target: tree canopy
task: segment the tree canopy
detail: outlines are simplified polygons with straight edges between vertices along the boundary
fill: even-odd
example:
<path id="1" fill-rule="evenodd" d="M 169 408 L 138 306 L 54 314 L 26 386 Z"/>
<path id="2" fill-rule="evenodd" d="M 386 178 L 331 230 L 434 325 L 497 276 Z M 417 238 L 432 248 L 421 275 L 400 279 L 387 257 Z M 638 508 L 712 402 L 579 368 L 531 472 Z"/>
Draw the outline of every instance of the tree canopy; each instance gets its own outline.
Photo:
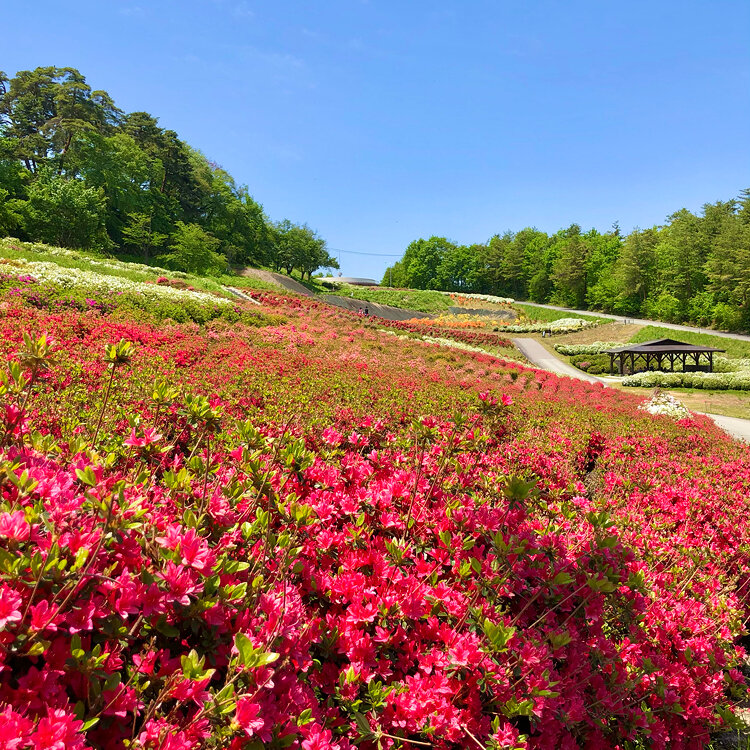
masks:
<path id="1" fill-rule="evenodd" d="M 623 236 L 617 223 L 604 234 L 594 229 L 585 231 L 576 223 L 551 235 L 534 228 L 494 235 L 485 243 L 462 246 L 440 237 L 414 240 L 406 249 L 402 258 L 384 273 L 383 283 L 401 287 L 461 292 L 486 293 L 576 308 L 593 309 L 620 314 L 740 330 L 750 330 L 750 190 L 744 190 L 737 199 L 706 204 L 698 215 L 683 208 L 668 217 L 664 225 L 640 229 Z"/>
<path id="2" fill-rule="evenodd" d="M 157 118 L 146 112 L 123 113 L 106 91 L 92 90 L 79 70 L 49 66 L 19 72 L 12 79 L 0 71 L 0 234 L 27 240 L 138 256 L 145 262 L 170 262 L 207 273 L 224 271 L 228 265 L 265 265 L 310 275 L 320 267 L 338 268 L 337 261 L 328 254 L 324 240 L 306 225 L 271 221 L 245 185 L 238 185 L 227 171 L 180 139 L 175 131 L 161 127 Z"/>

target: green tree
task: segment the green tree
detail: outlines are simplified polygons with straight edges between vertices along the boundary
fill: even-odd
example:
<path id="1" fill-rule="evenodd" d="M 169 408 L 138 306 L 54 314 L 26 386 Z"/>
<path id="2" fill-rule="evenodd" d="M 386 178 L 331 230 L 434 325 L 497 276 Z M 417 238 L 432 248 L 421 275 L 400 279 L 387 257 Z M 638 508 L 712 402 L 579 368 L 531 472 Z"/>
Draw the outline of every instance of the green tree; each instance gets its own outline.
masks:
<path id="1" fill-rule="evenodd" d="M 221 243 L 217 238 L 205 231 L 197 224 L 178 221 L 175 233 L 172 239 L 171 252 L 162 258 L 170 266 L 182 271 L 198 274 L 214 274 L 223 272 L 226 268 L 226 258 L 217 251 Z"/>
<path id="2" fill-rule="evenodd" d="M 486 275 L 482 266 L 482 246 L 451 245 L 446 248 L 436 272 L 436 285 L 440 290 L 471 293 L 480 291 L 483 281 Z"/>
<path id="3" fill-rule="evenodd" d="M 747 317 L 750 310 L 750 224 L 742 222 L 738 216 L 733 215 L 724 221 L 722 229 L 714 239 L 709 257 L 704 268 L 709 281 L 709 288 L 718 295 L 724 297 L 730 302 L 741 307 L 743 317 Z"/>
<path id="4" fill-rule="evenodd" d="M 143 256 L 144 262 L 148 262 L 154 254 L 160 250 L 168 239 L 167 235 L 155 232 L 152 226 L 152 217 L 147 214 L 134 212 L 128 215 L 128 222 L 122 230 L 122 236 L 126 246 L 131 248 Z"/>
<path id="5" fill-rule="evenodd" d="M 156 214 L 154 182 L 158 182 L 161 168 L 160 164 L 143 151 L 133 138 L 122 132 L 107 136 L 94 132 L 89 132 L 78 137 L 69 161 L 70 169 L 85 180 L 87 186 L 101 189 L 107 201 L 107 230 L 111 239 L 118 245 L 123 243 L 123 229 L 132 213 L 144 213 L 152 217 Z"/>
<path id="6" fill-rule="evenodd" d="M 15 199 L 10 198 L 9 192 L 0 186 L 0 237 L 12 235 L 16 233 L 16 229 L 21 225 L 21 216 L 19 210 L 21 207 L 21 202 Z"/>
<path id="7" fill-rule="evenodd" d="M 338 261 L 330 256 L 326 249 L 325 241 L 306 225 L 297 225 L 288 220 L 284 220 L 275 227 L 275 234 L 277 250 L 276 259 L 276 270 L 285 270 L 290 276 L 294 269 L 300 270 L 303 280 L 306 274 L 309 279 L 318 268 L 339 268 Z"/>
<path id="8" fill-rule="evenodd" d="M 634 308 L 631 312 L 637 312 L 644 303 L 656 282 L 656 275 L 657 259 L 655 250 L 660 238 L 658 228 L 655 227 L 641 231 L 637 226 L 626 238 L 614 269 L 614 275 L 622 284 L 621 299 L 622 303 L 630 297 Z"/>
<path id="9" fill-rule="evenodd" d="M 412 242 L 407 248 L 402 259 L 403 269 L 407 287 L 421 289 L 438 289 L 438 270 L 444 256 L 456 246 L 443 237 L 432 236 L 428 239 L 420 239 Z"/>
<path id="10" fill-rule="evenodd" d="M 74 248 L 107 248 L 110 244 L 105 230 L 106 198 L 100 189 L 87 187 L 83 181 L 54 175 L 39 179 L 30 186 L 28 193 L 28 202 L 23 204 L 25 230 L 29 237 L 51 244 Z"/>
<path id="11" fill-rule="evenodd" d="M 582 236 L 580 225 L 574 224 L 567 229 L 557 234 L 554 239 L 553 245 L 556 255 L 553 265 L 551 279 L 554 285 L 554 298 L 556 302 L 566 306 L 578 308 L 585 305 L 588 279 L 587 272 L 587 266 L 588 256 L 591 248 L 590 241 Z"/>

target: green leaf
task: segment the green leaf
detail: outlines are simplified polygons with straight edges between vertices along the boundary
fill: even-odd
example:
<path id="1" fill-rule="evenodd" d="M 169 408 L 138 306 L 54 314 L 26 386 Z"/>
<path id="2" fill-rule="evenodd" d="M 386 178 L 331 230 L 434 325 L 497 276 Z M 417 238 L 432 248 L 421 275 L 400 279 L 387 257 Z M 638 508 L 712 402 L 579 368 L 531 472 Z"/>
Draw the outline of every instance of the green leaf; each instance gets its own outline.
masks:
<path id="1" fill-rule="evenodd" d="M 572 583 L 574 579 L 568 572 L 563 571 L 557 574 L 552 580 L 552 585 L 566 585 Z"/>
<path id="2" fill-rule="evenodd" d="M 250 662 L 255 652 L 255 650 L 249 638 L 242 633 L 236 633 L 234 640 L 235 646 L 237 649 L 239 655 L 240 663 L 246 666 L 250 666 Z"/>
<path id="3" fill-rule="evenodd" d="M 97 479 L 91 466 L 89 465 L 82 470 L 80 469 L 76 469 L 76 475 L 81 483 L 93 487 L 95 487 L 97 483 Z"/>

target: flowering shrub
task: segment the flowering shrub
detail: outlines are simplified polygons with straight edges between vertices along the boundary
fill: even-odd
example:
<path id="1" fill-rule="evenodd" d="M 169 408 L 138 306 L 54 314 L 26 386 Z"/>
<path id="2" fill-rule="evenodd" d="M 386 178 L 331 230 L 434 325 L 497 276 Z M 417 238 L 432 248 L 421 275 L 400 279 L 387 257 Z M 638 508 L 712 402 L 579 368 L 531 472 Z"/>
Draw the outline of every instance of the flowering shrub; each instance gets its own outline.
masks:
<path id="1" fill-rule="evenodd" d="M 589 344 L 555 344 L 554 349 L 561 354 L 567 356 L 598 354 L 603 353 L 610 349 L 621 346 L 621 342 L 596 342 Z"/>
<path id="2" fill-rule="evenodd" d="M 416 334 L 430 334 L 437 330 L 443 337 L 471 345 L 489 345 L 501 347 L 512 347 L 511 341 L 493 332 L 470 330 L 463 328 L 446 327 L 446 324 L 438 323 L 439 319 L 414 319 L 403 321 L 390 321 L 378 318 L 377 325 L 390 327 Z"/>
<path id="3" fill-rule="evenodd" d="M 623 386 L 673 388 L 677 387 L 720 390 L 750 390 L 750 370 L 742 370 L 735 372 L 671 372 L 651 371 L 636 373 L 623 379 L 622 382 Z"/>
<path id="4" fill-rule="evenodd" d="M 5 291 L 0 320 L 0 488 L 0 748 L 297 748 L 304 750 L 423 746 L 442 748 L 694 748 L 706 746 L 711 728 L 731 722 L 731 705 L 743 695 L 738 638 L 748 611 L 748 452 L 702 418 L 675 423 L 651 417 L 628 394 L 524 368 L 483 354 L 437 349 L 379 333 L 356 317 L 309 300 L 254 293 L 289 321 L 275 326 L 160 326 L 71 309 L 42 310 Z"/>
<path id="5" fill-rule="evenodd" d="M 174 302 L 183 303 L 189 300 L 214 304 L 231 304 L 231 300 L 219 296 L 193 290 L 176 288 L 169 285 L 156 285 L 135 281 L 114 275 L 64 267 L 52 262 L 40 261 L 23 262 L 23 271 L 39 281 L 48 282 L 60 288 L 67 289 L 83 287 L 108 292 L 124 292 L 137 293 L 151 300 L 169 300 Z M 101 263 L 103 267 L 111 264 Z"/>
<path id="6" fill-rule="evenodd" d="M 561 334 L 574 332 L 602 324 L 602 321 L 591 320 L 591 321 L 578 318 L 560 318 L 560 319 L 548 322 L 533 322 L 517 324 L 508 324 L 504 326 L 503 330 L 508 332 L 521 333 L 529 333 L 547 331 Z"/>
<path id="7" fill-rule="evenodd" d="M 504 297 L 500 297 L 492 295 L 475 293 L 461 293 L 443 292 L 441 293 L 449 295 L 452 299 L 460 304 L 466 301 L 477 300 L 500 305 L 512 305 L 515 300 L 511 298 Z"/>
<path id="8" fill-rule="evenodd" d="M 655 415 L 661 415 L 670 417 L 674 419 L 685 419 L 690 417 L 690 412 L 681 402 L 669 394 L 657 392 L 653 397 L 649 399 L 638 407 Z"/>
<path id="9" fill-rule="evenodd" d="M 171 278 L 187 279 L 189 275 L 181 271 L 169 270 L 157 266 L 131 262 L 119 261 L 113 258 L 95 258 L 92 253 L 33 242 L 24 242 L 14 238 L 0 239 L 0 252 L 8 250 L 46 257 L 56 257 L 68 259 L 85 261 L 88 265 L 98 266 L 109 271 L 123 271 L 128 273 L 139 272 L 150 276 L 155 273 L 168 274 Z"/>
<path id="10" fill-rule="evenodd" d="M 229 322 L 241 321 L 250 325 L 278 324 L 283 318 L 250 311 L 222 298 L 206 294 L 178 297 L 151 293 L 152 288 L 161 292 L 165 287 L 153 287 L 143 284 L 124 291 L 111 290 L 98 285 L 88 287 L 81 278 L 72 286 L 62 287 L 55 283 L 39 281 L 33 276 L 0 273 L 0 290 L 6 290 L 10 295 L 22 298 L 26 303 L 48 311 L 71 309 L 82 311 L 93 310 L 103 314 L 117 313 L 132 318 L 164 320 L 169 319 L 176 322 L 193 322 L 202 324 L 219 319 Z"/>

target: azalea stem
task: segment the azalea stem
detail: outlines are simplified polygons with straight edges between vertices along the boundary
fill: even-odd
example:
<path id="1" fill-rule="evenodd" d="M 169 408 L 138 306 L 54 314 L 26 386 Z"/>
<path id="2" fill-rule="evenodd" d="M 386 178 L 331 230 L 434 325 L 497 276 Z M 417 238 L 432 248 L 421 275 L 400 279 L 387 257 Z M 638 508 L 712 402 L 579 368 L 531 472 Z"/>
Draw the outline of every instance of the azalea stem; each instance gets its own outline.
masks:
<path id="1" fill-rule="evenodd" d="M 206 440 L 207 445 L 206 450 L 206 462 L 203 480 L 203 484 L 201 506 L 201 510 L 198 521 L 200 522 L 208 509 L 207 492 L 208 475 L 210 468 L 210 434 L 206 433 Z"/>
<path id="2" fill-rule="evenodd" d="M 107 405 L 116 370 L 116 363 L 112 363 L 111 368 L 111 372 L 101 409 L 94 434 L 92 438 L 92 447 L 95 447 L 96 441 L 102 424 L 103 418 Z"/>
<path id="3" fill-rule="evenodd" d="M 463 730 L 472 741 L 474 741 L 481 750 L 485 750 L 485 747 L 469 729 L 464 725 L 460 725 Z"/>
<path id="4" fill-rule="evenodd" d="M 378 730 L 378 736 L 400 741 L 400 742 L 425 747 L 433 747 L 432 743 L 414 740 L 401 737 L 394 735 L 389 734 Z"/>
<path id="5" fill-rule="evenodd" d="M 52 539 L 52 543 L 47 551 L 44 562 L 40 567 L 39 573 L 36 580 L 30 596 L 21 618 L 21 623 L 23 623 L 32 604 L 44 573 L 51 550 L 55 543 L 55 539 Z"/>
<path id="6" fill-rule="evenodd" d="M 80 584 L 84 579 L 88 570 L 94 562 L 103 544 L 114 510 L 114 497 L 111 497 L 103 529 L 93 553 L 89 556 L 71 590 L 63 601 L 57 608 L 53 616 L 49 618 L 45 626 L 46 627 L 62 612 L 64 608 L 76 593 Z"/>

